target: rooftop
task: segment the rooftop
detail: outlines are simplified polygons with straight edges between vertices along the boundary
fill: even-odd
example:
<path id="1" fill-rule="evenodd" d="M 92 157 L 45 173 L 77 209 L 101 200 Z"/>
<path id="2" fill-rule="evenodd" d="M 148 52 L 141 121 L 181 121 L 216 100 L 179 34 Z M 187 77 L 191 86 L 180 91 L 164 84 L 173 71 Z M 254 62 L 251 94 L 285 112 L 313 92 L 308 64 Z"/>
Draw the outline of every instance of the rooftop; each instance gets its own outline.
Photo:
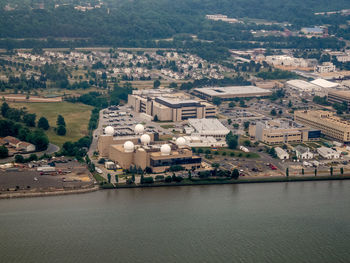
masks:
<path id="1" fill-rule="evenodd" d="M 221 135 L 226 135 L 229 133 L 229 129 L 224 126 L 218 119 L 212 118 L 209 118 L 205 119 L 189 119 L 189 124 L 195 129 L 196 133 L 200 133 L 202 135 L 214 135 L 212 134 Z"/>
<path id="2" fill-rule="evenodd" d="M 232 95 L 253 94 L 265 94 L 271 91 L 267 89 L 263 89 L 255 86 L 228 86 L 226 87 L 214 87 L 196 88 L 195 90 L 199 92 L 212 96 Z"/>
<path id="3" fill-rule="evenodd" d="M 323 88 L 335 88 L 339 86 L 339 84 L 337 83 L 331 82 L 324 79 L 319 79 L 321 78 L 317 79 L 316 79 L 310 82 L 310 83 L 314 84 Z"/>
<path id="4" fill-rule="evenodd" d="M 343 97 L 347 99 L 350 99 L 350 91 L 346 90 L 348 91 L 330 91 L 329 94 L 331 94 Z"/>
<path id="5" fill-rule="evenodd" d="M 320 89 L 320 86 L 313 84 L 303 80 L 296 79 L 294 80 L 290 80 L 285 83 L 297 89 L 304 90 L 304 91 L 308 91 Z"/>

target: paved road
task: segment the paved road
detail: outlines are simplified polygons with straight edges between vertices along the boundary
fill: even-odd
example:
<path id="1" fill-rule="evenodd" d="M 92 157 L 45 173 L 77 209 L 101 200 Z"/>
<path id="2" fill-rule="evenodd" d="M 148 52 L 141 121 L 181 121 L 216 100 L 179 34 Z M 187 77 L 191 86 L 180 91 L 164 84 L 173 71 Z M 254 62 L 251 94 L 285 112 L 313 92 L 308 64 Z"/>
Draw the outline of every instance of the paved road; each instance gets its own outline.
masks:
<path id="1" fill-rule="evenodd" d="M 35 154 L 39 157 L 44 154 L 52 154 L 59 151 L 60 149 L 60 147 L 56 145 L 49 143 L 48 148 L 44 151 L 38 152 L 34 152 L 34 154 Z M 15 157 L 13 156 L 11 157 L 10 157 L 3 159 L 0 160 L 0 163 L 6 163 L 13 162 Z M 27 153 L 29 154 L 22 154 L 24 158 L 28 158 L 32 153 Z"/>

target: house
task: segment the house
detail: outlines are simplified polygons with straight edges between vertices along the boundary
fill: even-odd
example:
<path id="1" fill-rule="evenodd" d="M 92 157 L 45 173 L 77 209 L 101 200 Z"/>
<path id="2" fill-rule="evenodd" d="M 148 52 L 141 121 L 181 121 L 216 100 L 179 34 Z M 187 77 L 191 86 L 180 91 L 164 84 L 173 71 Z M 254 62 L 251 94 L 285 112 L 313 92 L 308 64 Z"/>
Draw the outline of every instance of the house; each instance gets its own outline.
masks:
<path id="1" fill-rule="evenodd" d="M 18 145 L 21 141 L 14 137 L 10 136 L 7 136 L 3 138 L 4 141 L 9 144 L 9 146 L 16 148 L 17 148 Z"/>
<path id="2" fill-rule="evenodd" d="M 16 149 L 20 151 L 27 152 L 34 152 L 36 149 L 35 145 L 32 144 L 27 142 L 21 142 L 18 144 Z"/>
<path id="3" fill-rule="evenodd" d="M 277 153 L 278 158 L 284 160 L 289 159 L 289 155 L 286 151 L 279 147 L 276 147 L 275 149 L 276 155 Z"/>
<path id="4" fill-rule="evenodd" d="M 315 156 L 314 155 L 310 150 L 308 147 L 304 147 L 300 145 L 299 145 L 295 147 L 294 148 L 295 152 L 298 159 L 311 159 Z"/>
<path id="5" fill-rule="evenodd" d="M 4 139 L 0 138 L 0 146 L 3 146 L 7 144 L 7 143 Z"/>
<path id="6" fill-rule="evenodd" d="M 326 159 L 338 159 L 340 156 L 340 154 L 336 151 L 330 148 L 324 147 L 319 147 L 321 148 L 317 148 L 317 153 L 318 151 L 319 155 Z"/>

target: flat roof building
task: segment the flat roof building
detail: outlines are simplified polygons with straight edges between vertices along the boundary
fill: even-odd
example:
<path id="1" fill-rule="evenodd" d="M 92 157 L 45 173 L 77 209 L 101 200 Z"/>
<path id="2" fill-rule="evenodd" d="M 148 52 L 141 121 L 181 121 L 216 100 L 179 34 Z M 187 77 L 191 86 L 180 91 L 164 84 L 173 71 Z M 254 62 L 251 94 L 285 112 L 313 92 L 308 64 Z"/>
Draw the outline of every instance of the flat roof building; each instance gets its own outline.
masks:
<path id="1" fill-rule="evenodd" d="M 271 121 L 252 123 L 249 127 L 249 134 L 251 138 L 271 145 L 289 143 L 294 143 L 319 140 L 321 134 L 320 130 L 316 130 L 309 128 L 297 123 L 292 121 L 280 120 L 269 120 Z"/>
<path id="2" fill-rule="evenodd" d="M 195 130 L 192 133 L 193 136 L 210 136 L 218 139 L 222 139 L 225 140 L 227 134 L 230 132 L 229 129 L 224 126 L 218 119 L 214 118 L 212 119 L 191 119 L 188 121 L 189 125 Z"/>
<path id="3" fill-rule="evenodd" d="M 294 80 L 290 80 L 285 83 L 285 85 L 288 89 L 289 88 L 302 92 L 314 92 L 321 91 L 321 87 L 312 83 L 302 80 L 296 79 Z"/>
<path id="4" fill-rule="evenodd" d="M 347 106 L 349 110 L 350 108 L 350 91 L 329 91 L 328 94 L 328 101 L 332 103 L 341 103 L 339 104 L 345 103 Z"/>
<path id="5" fill-rule="evenodd" d="M 141 112 L 156 118 L 160 121 L 180 121 L 192 118 L 212 118 L 216 116 L 217 110 L 215 106 L 205 101 L 190 98 L 182 93 L 176 93 L 169 89 L 162 90 L 141 90 L 133 91 L 133 94 L 128 94 L 128 105 L 132 107 L 137 112 Z"/>
<path id="6" fill-rule="evenodd" d="M 339 87 L 339 84 L 334 82 L 329 81 L 324 79 L 318 78 L 320 79 L 316 79 L 312 81 L 310 81 L 310 83 L 318 86 L 325 89 L 333 89 Z"/>
<path id="7" fill-rule="evenodd" d="M 106 134 L 100 136 L 98 140 L 98 146 L 100 157 L 103 157 L 114 162 L 124 169 L 129 169 L 132 165 L 143 170 L 147 167 L 151 168 L 154 173 L 164 172 L 174 165 L 180 165 L 187 169 L 198 168 L 201 166 L 201 157 L 193 156 L 191 148 L 187 147 L 183 141 L 184 140 L 178 140 L 174 142 L 167 143 L 167 142 L 154 141 L 150 134 L 144 133 L 144 129 L 137 129 L 138 124 L 134 129 L 140 131 L 133 137 L 125 141 L 119 140 L 114 140 L 113 135 L 113 129 L 108 129 Z"/>
<path id="8" fill-rule="evenodd" d="M 334 115 L 332 112 L 320 110 L 306 111 L 294 111 L 294 119 L 295 121 L 320 130 L 324 134 L 330 137 L 338 140 L 344 142 L 350 142 L 350 122 L 342 119 Z"/>
<path id="9" fill-rule="evenodd" d="M 272 94 L 272 92 L 271 91 L 267 89 L 263 89 L 255 86 L 229 86 L 225 87 L 215 87 L 195 88 L 193 92 L 193 93 L 199 97 L 211 101 L 213 100 L 213 98 L 217 97 L 224 100 L 228 100 L 233 98 L 246 97 L 257 97 L 268 96 Z"/>

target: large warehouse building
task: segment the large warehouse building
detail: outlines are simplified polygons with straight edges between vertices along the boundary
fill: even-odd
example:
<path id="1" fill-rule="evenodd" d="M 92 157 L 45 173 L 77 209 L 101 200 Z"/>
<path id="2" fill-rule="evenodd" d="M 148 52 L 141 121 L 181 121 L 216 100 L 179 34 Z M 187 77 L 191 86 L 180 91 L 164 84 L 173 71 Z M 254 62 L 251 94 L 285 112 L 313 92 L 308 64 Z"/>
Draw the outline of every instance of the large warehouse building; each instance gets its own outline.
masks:
<path id="1" fill-rule="evenodd" d="M 217 97 L 223 100 L 227 100 L 235 98 L 244 97 L 259 97 L 268 96 L 272 94 L 272 92 L 271 91 L 267 89 L 263 89 L 255 86 L 229 86 L 225 87 L 214 87 L 196 88 L 194 89 L 193 94 L 201 98 L 211 101 L 213 100 L 213 98 Z"/>
<path id="2" fill-rule="evenodd" d="M 162 90 L 141 90 L 133 91 L 133 94 L 128 95 L 128 105 L 132 107 L 137 112 L 144 113 L 158 119 L 160 121 L 180 121 L 192 118 L 212 118 L 216 116 L 216 107 L 208 102 L 199 100 L 192 99 L 182 93 L 176 93 L 169 89 Z"/>
<path id="3" fill-rule="evenodd" d="M 343 120 L 332 113 L 333 112 L 319 110 L 309 111 L 294 111 L 294 120 L 301 123 L 314 128 L 321 130 L 322 133 L 330 137 L 338 140 L 344 142 L 350 142 L 350 122 Z"/>

